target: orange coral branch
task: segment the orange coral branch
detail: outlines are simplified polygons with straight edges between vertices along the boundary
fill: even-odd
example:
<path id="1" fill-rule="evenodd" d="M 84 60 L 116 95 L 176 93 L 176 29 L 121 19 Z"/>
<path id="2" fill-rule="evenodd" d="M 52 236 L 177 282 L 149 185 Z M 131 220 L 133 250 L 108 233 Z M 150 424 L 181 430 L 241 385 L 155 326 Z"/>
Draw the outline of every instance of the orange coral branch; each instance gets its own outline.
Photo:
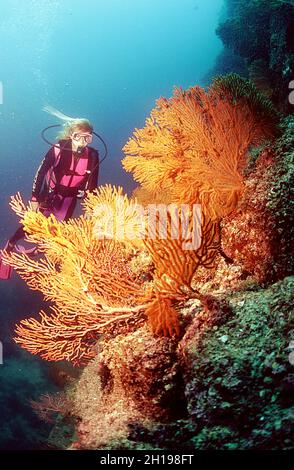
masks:
<path id="1" fill-rule="evenodd" d="M 203 213 L 202 218 L 201 229 L 202 233 L 200 246 L 198 249 L 190 250 L 185 249 L 183 244 L 185 240 L 181 235 L 178 239 L 171 239 L 171 226 L 173 222 L 171 216 L 168 234 L 168 238 L 163 240 L 159 238 L 152 240 L 146 240 L 145 244 L 151 256 L 155 266 L 154 283 L 154 290 L 155 298 L 147 309 L 146 312 L 154 333 L 168 335 L 179 335 L 179 324 L 176 310 L 173 308 L 172 303 L 195 296 L 195 292 L 191 288 L 191 282 L 196 270 L 199 266 L 212 267 L 218 252 L 220 240 L 219 227 L 218 222 L 214 222 Z M 201 298 L 200 294 L 196 293 L 196 298 Z"/>
<path id="2" fill-rule="evenodd" d="M 243 190 L 242 172 L 246 164 L 248 145 L 261 141 L 267 133 L 269 125 L 257 115 L 244 100 L 233 104 L 224 93 L 213 87 L 207 93 L 201 87 L 192 87 L 186 91 L 175 89 L 174 96 L 170 99 L 160 98 L 155 109 L 153 109 L 143 129 L 136 129 L 132 137 L 124 147 L 125 157 L 122 162 L 125 169 L 132 172 L 136 181 L 140 183 L 145 190 L 152 191 L 159 190 L 171 192 L 173 202 L 202 203 L 211 217 L 217 218 L 226 215 L 234 209 Z"/>
<path id="3" fill-rule="evenodd" d="M 67 360 L 77 364 L 85 363 L 95 355 L 95 345 L 100 334 L 108 330 L 112 324 L 133 319 L 145 310 L 148 304 L 144 304 L 131 308 L 106 308 L 98 312 L 94 312 L 90 315 L 80 314 L 62 314 L 53 309 L 54 314 L 49 316 L 42 311 L 40 312 L 41 320 L 39 321 L 33 318 L 22 320 L 16 328 L 17 336 L 14 341 L 19 344 L 33 354 L 37 354 L 47 360 L 54 361 Z"/>
<path id="4" fill-rule="evenodd" d="M 17 327 L 16 341 L 33 354 L 39 354 L 44 358 L 50 360 L 70 360 L 75 363 L 86 360 L 91 355 L 90 351 L 93 344 L 100 334 L 117 323 L 128 321 L 135 318 L 148 306 L 148 302 L 141 304 L 144 296 L 142 287 L 125 261 L 128 254 L 124 244 L 111 240 L 95 238 L 94 227 L 95 219 L 85 219 L 84 217 L 66 222 L 59 222 L 52 216 L 46 218 L 40 213 L 35 213 L 26 209 L 20 198 L 16 198 L 15 206 L 22 219 L 29 240 L 37 243 L 44 256 L 38 260 L 34 260 L 25 255 L 13 253 L 4 255 L 5 261 L 17 270 L 32 289 L 37 289 L 43 292 L 45 299 L 52 301 L 55 305 L 51 311 L 51 316 L 41 311 L 41 321 L 34 319 L 23 320 Z"/>

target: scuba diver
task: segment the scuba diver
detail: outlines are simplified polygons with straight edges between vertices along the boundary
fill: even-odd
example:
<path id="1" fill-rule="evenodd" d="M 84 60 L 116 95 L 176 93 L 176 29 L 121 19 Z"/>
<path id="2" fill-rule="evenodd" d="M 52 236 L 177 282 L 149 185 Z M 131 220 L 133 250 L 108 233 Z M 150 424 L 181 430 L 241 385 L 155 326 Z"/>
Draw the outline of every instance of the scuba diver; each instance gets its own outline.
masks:
<path id="1" fill-rule="evenodd" d="M 77 203 L 77 199 L 83 197 L 97 187 L 98 183 L 99 164 L 100 164 L 98 151 L 89 145 L 92 141 L 94 133 L 103 143 L 106 151 L 103 161 L 107 153 L 107 148 L 102 138 L 94 132 L 92 124 L 86 119 L 69 117 L 48 105 L 44 110 L 64 121 L 63 128 L 58 137 L 58 144 L 53 144 L 44 138 L 44 132 L 51 127 L 57 127 L 61 126 L 50 126 L 43 131 L 42 136 L 45 141 L 52 145 L 42 161 L 38 169 L 33 182 L 31 202 L 31 206 L 34 211 L 39 211 L 47 217 L 52 213 L 59 221 L 65 221 L 71 218 Z M 25 237 L 25 231 L 21 225 L 7 242 L 4 250 L 9 253 L 15 249 L 18 252 L 32 255 L 37 252 L 37 247 L 26 250 L 23 246 L 17 245 L 18 241 Z M 11 277 L 12 268 L 2 262 L 0 250 L 0 279 L 7 279 Z"/>

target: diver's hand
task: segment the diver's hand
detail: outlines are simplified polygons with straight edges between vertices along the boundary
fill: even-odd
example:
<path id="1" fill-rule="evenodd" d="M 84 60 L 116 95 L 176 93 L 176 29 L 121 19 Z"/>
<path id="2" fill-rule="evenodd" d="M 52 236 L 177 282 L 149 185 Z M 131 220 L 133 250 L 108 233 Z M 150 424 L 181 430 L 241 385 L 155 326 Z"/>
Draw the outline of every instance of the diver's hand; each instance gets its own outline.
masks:
<path id="1" fill-rule="evenodd" d="M 83 198 L 85 195 L 85 191 L 83 190 L 78 190 L 77 198 Z"/>
<path id="2" fill-rule="evenodd" d="M 37 212 L 39 209 L 39 203 L 36 201 L 30 201 L 31 207 L 34 212 Z"/>

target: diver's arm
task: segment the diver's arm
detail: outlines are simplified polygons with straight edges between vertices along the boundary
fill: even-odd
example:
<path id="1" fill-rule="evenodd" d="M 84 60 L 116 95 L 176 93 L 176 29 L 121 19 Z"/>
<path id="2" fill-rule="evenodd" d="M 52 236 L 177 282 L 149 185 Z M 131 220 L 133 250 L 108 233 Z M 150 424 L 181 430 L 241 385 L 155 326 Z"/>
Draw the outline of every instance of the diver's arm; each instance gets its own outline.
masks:
<path id="1" fill-rule="evenodd" d="M 91 174 L 89 179 L 88 188 L 87 188 L 89 192 L 93 191 L 98 185 L 99 165 L 99 158 L 98 153 L 97 151 L 93 149 L 92 152 L 92 156 L 91 154 L 93 161 L 92 166 L 93 170 Z"/>
<path id="2" fill-rule="evenodd" d="M 31 201 L 36 202 L 38 202 L 39 195 L 41 191 L 46 173 L 54 164 L 55 158 L 54 152 L 54 148 L 52 146 L 43 159 L 35 175 L 33 183 L 32 192 L 32 196 Z"/>

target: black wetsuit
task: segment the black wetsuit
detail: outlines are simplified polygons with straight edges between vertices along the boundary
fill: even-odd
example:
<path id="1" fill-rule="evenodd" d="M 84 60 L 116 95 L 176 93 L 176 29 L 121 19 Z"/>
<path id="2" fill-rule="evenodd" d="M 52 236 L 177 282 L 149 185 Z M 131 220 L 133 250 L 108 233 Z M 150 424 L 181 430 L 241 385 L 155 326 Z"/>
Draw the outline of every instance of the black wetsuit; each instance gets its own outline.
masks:
<path id="1" fill-rule="evenodd" d="M 87 147 L 79 154 L 72 151 L 71 140 L 61 140 L 59 143 L 61 149 L 51 147 L 40 164 L 34 179 L 32 191 L 32 201 L 36 201 L 41 204 L 40 211 L 47 216 L 52 212 L 58 220 L 67 220 L 72 217 L 77 201 L 79 191 L 87 189 L 89 192 L 97 187 L 99 170 L 99 156 L 97 150 L 91 147 Z M 26 235 L 21 226 L 9 240 L 9 243 L 13 245 Z M 79 172 L 79 168 L 83 170 Z"/>

